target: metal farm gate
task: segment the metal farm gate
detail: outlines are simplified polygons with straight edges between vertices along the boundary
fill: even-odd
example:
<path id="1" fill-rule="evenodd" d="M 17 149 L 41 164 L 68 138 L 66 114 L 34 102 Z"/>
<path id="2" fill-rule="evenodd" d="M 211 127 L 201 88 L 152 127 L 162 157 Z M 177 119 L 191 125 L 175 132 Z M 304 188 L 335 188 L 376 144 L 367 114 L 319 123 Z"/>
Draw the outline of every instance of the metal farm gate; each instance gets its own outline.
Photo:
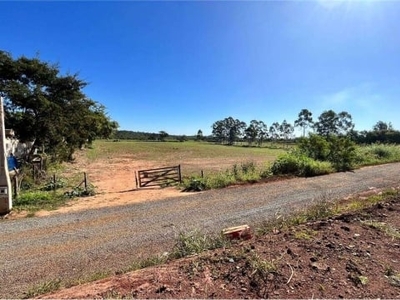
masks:
<path id="1" fill-rule="evenodd" d="M 182 180 L 181 175 L 181 168 L 179 164 L 178 166 L 158 168 L 155 169 L 141 170 L 137 172 L 136 181 L 136 186 L 140 188 L 145 187 L 160 186 L 172 184 L 181 183 Z"/>

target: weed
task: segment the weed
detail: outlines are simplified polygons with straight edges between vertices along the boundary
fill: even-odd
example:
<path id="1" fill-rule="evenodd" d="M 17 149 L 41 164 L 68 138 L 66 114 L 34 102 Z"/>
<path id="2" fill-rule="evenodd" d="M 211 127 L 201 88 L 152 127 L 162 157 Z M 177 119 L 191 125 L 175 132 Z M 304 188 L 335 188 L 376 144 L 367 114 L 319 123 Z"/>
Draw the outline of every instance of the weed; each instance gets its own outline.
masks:
<path id="1" fill-rule="evenodd" d="M 323 195 L 323 199 L 319 201 L 314 205 L 309 208 L 306 212 L 307 220 L 310 221 L 318 220 L 330 217 L 334 214 L 333 211 L 333 207 L 332 203 L 328 202 L 324 196 Z"/>
<path id="2" fill-rule="evenodd" d="M 64 193 L 64 197 L 68 198 L 83 197 L 91 196 L 95 195 L 95 191 L 93 187 L 90 187 L 86 189 L 80 187 L 76 187 L 70 191 L 68 191 Z"/>
<path id="3" fill-rule="evenodd" d="M 223 247 L 229 245 L 229 241 L 225 237 L 221 235 L 216 236 L 212 236 L 205 234 L 203 234 L 198 231 L 194 231 L 187 233 L 179 233 L 176 243 L 171 254 L 171 258 L 179 258 L 200 253 L 204 251 Z"/>
<path id="4" fill-rule="evenodd" d="M 29 192 L 24 192 L 20 194 L 13 204 L 14 209 L 19 210 L 25 210 L 29 212 L 35 212 L 41 209 L 53 210 L 60 206 L 65 204 L 66 200 L 61 194 L 55 192 L 37 191 L 31 191 Z"/>
<path id="5" fill-rule="evenodd" d="M 89 274 L 83 277 L 81 277 L 73 281 L 65 282 L 64 285 L 67 288 L 78 285 L 88 282 L 91 282 L 109 277 L 111 274 L 111 272 L 105 271 L 98 271 L 91 274 Z"/>
<path id="6" fill-rule="evenodd" d="M 358 275 L 358 280 L 361 285 L 366 285 L 368 282 L 368 277 L 360 275 L 359 277 Z"/>
<path id="7" fill-rule="evenodd" d="M 305 240 L 312 240 L 316 233 L 316 232 L 312 230 L 304 229 L 306 230 L 296 231 L 294 235 L 296 239 Z"/>
<path id="8" fill-rule="evenodd" d="M 393 267 L 391 266 L 387 266 L 385 269 L 384 275 L 385 274 L 386 276 L 390 276 L 395 275 L 395 271 Z"/>
<path id="9" fill-rule="evenodd" d="M 26 299 L 38 296 L 44 294 L 52 292 L 57 290 L 60 289 L 61 285 L 61 280 L 59 279 L 54 279 L 56 280 L 51 280 L 49 281 L 32 288 L 22 297 Z"/>
<path id="10" fill-rule="evenodd" d="M 39 190 L 46 191 L 50 191 L 55 190 L 61 188 L 63 188 L 65 185 L 65 181 L 61 179 L 56 179 L 55 182 L 52 178 L 49 182 L 45 183 L 41 189 Z"/>
<path id="11" fill-rule="evenodd" d="M 166 263 L 169 259 L 169 255 L 170 254 L 166 253 L 162 255 L 157 255 L 136 260 L 129 266 L 130 267 L 122 272 L 125 272 L 133 271 L 149 267 L 154 266 Z"/>
<path id="12" fill-rule="evenodd" d="M 252 269 L 251 274 L 251 286 L 257 290 L 258 296 L 265 298 L 269 298 L 270 293 L 272 292 L 275 287 L 277 283 L 277 278 L 278 267 L 275 260 L 266 260 L 262 258 L 257 254 L 255 254 L 250 257 L 249 262 L 251 269 Z"/>
<path id="13" fill-rule="evenodd" d="M 199 177 L 192 177 L 188 179 L 184 179 L 183 183 L 184 189 L 182 190 L 186 192 L 188 191 L 192 191 L 197 192 L 202 191 L 207 189 L 207 187 L 204 179 Z"/>
<path id="14" fill-rule="evenodd" d="M 380 222 L 369 220 L 365 221 L 361 221 L 361 223 L 379 231 L 383 232 L 387 235 L 393 238 L 400 239 L 400 231 L 395 228 L 383 222 Z"/>

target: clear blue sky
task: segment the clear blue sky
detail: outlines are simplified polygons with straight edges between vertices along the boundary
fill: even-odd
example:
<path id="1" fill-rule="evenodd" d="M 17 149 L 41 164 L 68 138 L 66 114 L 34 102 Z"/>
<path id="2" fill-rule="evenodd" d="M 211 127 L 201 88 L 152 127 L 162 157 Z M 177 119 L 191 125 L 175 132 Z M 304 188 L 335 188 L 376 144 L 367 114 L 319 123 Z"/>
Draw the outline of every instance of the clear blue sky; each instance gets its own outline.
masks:
<path id="1" fill-rule="evenodd" d="M 22 55 L 33 58 L 38 53 L 41 60 L 59 64 L 63 73 L 79 73 L 79 77 L 90 83 L 84 91 L 89 97 L 105 105 L 110 116 L 120 124 L 120 129 L 137 131 L 156 132 L 163 130 L 171 134 L 195 135 L 200 128 L 205 134 L 211 134 L 211 125 L 216 121 L 232 116 L 248 123 L 253 119 L 265 121 L 269 126 L 276 121 L 294 121 L 301 109 L 306 108 L 312 112 L 315 120 L 324 110 L 332 109 L 337 112 L 346 111 L 351 114 L 358 130 L 370 129 L 378 121 L 392 122 L 395 129 L 400 129 L 400 2 L 394 1 L 380 2 L 368 0 L 360 1 L 190 1 L 140 2 L 132 1 L 112 2 L 92 1 L 0 2 L 0 49 L 10 52 L 16 58 Z"/>

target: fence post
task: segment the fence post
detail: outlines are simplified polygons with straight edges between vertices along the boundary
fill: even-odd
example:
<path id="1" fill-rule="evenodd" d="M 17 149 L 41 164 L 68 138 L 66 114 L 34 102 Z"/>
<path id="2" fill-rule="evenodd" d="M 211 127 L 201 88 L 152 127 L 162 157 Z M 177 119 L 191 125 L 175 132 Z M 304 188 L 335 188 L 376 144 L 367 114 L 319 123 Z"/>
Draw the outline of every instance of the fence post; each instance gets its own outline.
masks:
<path id="1" fill-rule="evenodd" d="M 135 179 L 136 189 L 138 189 L 138 184 L 137 173 L 135 170 L 134 173 Z"/>
<path id="2" fill-rule="evenodd" d="M 87 191 L 87 176 L 85 171 L 84 173 L 84 183 L 85 191 Z"/>

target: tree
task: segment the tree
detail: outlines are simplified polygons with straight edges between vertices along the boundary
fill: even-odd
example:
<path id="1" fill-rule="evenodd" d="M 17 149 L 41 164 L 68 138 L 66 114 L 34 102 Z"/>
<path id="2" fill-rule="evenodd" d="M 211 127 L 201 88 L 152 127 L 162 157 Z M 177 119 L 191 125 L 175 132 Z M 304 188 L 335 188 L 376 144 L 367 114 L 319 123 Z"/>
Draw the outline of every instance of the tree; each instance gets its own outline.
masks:
<path id="1" fill-rule="evenodd" d="M 256 142 L 259 132 L 258 131 L 258 121 L 254 120 L 253 119 L 250 123 L 250 124 L 245 130 L 245 137 L 249 144 L 250 145 L 251 145 L 255 142 Z"/>
<path id="2" fill-rule="evenodd" d="M 393 131 L 393 128 L 391 123 L 389 121 L 389 124 L 385 122 L 381 121 L 378 121 L 373 127 L 373 131 L 378 131 L 376 132 L 383 131 Z"/>
<path id="3" fill-rule="evenodd" d="M 201 129 L 199 129 L 196 136 L 196 140 L 200 141 L 204 139 L 203 133 Z"/>
<path id="4" fill-rule="evenodd" d="M 282 138 L 286 140 L 286 141 L 292 138 L 294 130 L 294 127 L 289 123 L 285 120 L 280 124 L 279 130 L 281 133 Z"/>
<path id="5" fill-rule="evenodd" d="M 302 128 L 303 130 L 303 138 L 305 135 L 305 130 L 313 125 L 312 113 L 308 110 L 306 109 L 302 109 L 298 115 L 298 119 L 295 121 L 294 126 L 296 127 L 298 126 Z"/>
<path id="6" fill-rule="evenodd" d="M 9 53 L 0 50 L 0 94 L 5 100 L 5 120 L 6 126 L 15 130 L 18 139 L 25 141 L 30 141 L 34 143 L 32 149 L 39 147 L 44 149 L 55 160 L 61 161 L 71 159 L 75 149 L 99 137 L 108 138 L 119 125 L 106 115 L 104 106 L 88 98 L 82 90 L 88 84 L 79 78 L 77 74 L 71 75 L 61 75 L 58 66 L 43 62 L 36 58 L 21 57 L 15 60 Z"/>
<path id="7" fill-rule="evenodd" d="M 227 138 L 226 137 L 226 131 L 225 127 L 224 122 L 223 120 L 220 120 L 213 123 L 212 128 L 212 135 L 216 138 L 218 142 L 222 144 Z"/>
<path id="8" fill-rule="evenodd" d="M 264 140 L 268 138 L 268 128 L 267 124 L 266 124 L 262 121 L 258 121 L 257 126 L 257 128 L 256 126 L 258 132 L 257 141 L 258 145 L 260 146 L 263 144 Z"/>
<path id="9" fill-rule="evenodd" d="M 272 140 L 275 141 L 279 139 L 280 137 L 280 124 L 278 122 L 274 122 L 270 127 L 269 130 L 269 134 Z"/>
<path id="10" fill-rule="evenodd" d="M 351 131 L 354 129 L 354 124 L 352 121 L 352 116 L 347 112 L 343 111 L 338 114 L 338 127 L 339 135 L 346 135 Z"/>
<path id="11" fill-rule="evenodd" d="M 230 145 L 232 145 L 239 139 L 243 136 L 244 131 L 246 127 L 246 123 L 241 121 L 237 119 L 233 119 L 232 117 L 228 117 L 223 120 L 216 121 L 212 126 L 212 134 L 218 141 L 218 142 L 222 143 L 226 142 Z"/>
<path id="12" fill-rule="evenodd" d="M 164 142 L 166 137 L 170 136 L 169 135 L 166 131 L 159 131 L 159 137 L 160 141 L 163 141 Z"/>
<path id="13" fill-rule="evenodd" d="M 338 114 L 332 110 L 328 110 L 323 112 L 319 117 L 317 121 L 314 126 L 316 129 L 317 133 L 323 136 L 338 135 L 345 135 L 354 128 L 354 124 L 353 124 L 351 115 L 344 111 Z"/>
<path id="14" fill-rule="evenodd" d="M 248 144 L 251 145 L 256 142 L 258 146 L 261 146 L 264 141 L 268 136 L 268 128 L 266 124 L 262 121 L 252 120 L 249 125 L 245 130 L 244 132 L 246 140 L 250 143 Z"/>

